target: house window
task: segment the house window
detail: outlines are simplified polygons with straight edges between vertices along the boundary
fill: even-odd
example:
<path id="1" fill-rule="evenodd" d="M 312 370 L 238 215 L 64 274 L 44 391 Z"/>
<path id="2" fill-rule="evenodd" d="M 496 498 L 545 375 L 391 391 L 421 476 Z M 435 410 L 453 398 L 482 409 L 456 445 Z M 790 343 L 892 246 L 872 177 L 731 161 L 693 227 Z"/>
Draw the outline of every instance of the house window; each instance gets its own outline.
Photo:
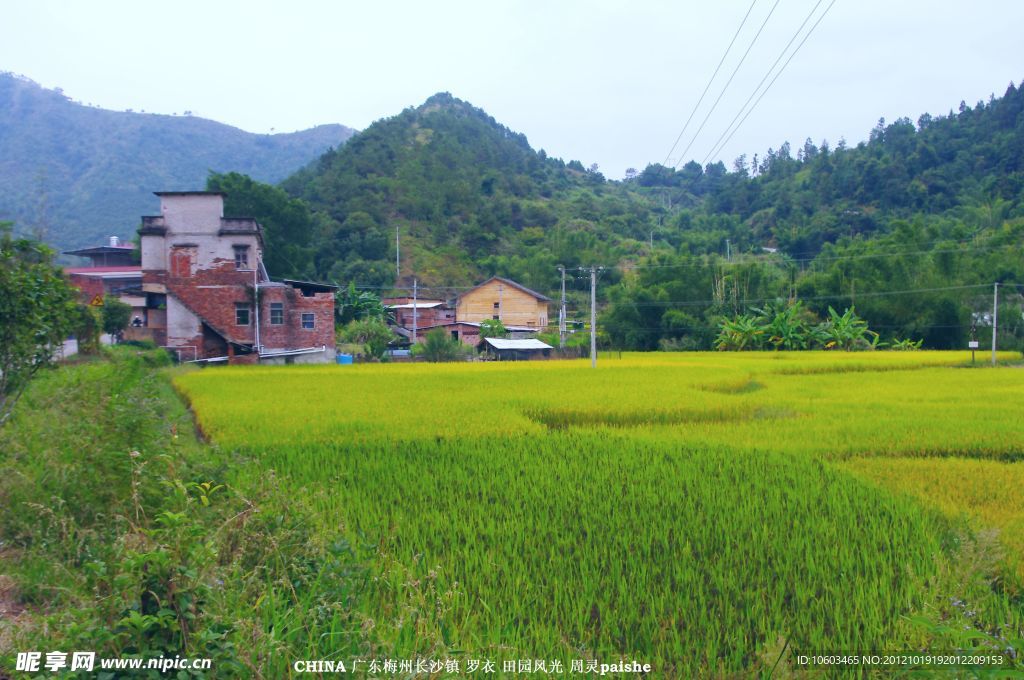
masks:
<path id="1" fill-rule="evenodd" d="M 303 329 L 315 329 L 315 313 L 302 313 L 301 318 L 301 325 Z"/>
<path id="2" fill-rule="evenodd" d="M 458 340 L 459 338 L 459 331 L 457 330 L 451 330 L 451 335 L 453 339 Z"/>
<path id="3" fill-rule="evenodd" d="M 250 309 L 248 304 L 244 303 L 236 303 L 235 308 L 236 325 L 243 326 L 248 326 L 250 323 Z"/>
<path id="4" fill-rule="evenodd" d="M 270 321 L 271 325 L 283 325 L 283 303 L 275 302 L 270 304 Z"/>
<path id="5" fill-rule="evenodd" d="M 494 320 L 500 320 L 500 315 L 496 314 L 492 316 L 493 321 Z"/>
<path id="6" fill-rule="evenodd" d="M 245 270 L 249 269 L 249 246 L 245 245 L 236 245 L 233 246 L 236 270 Z"/>
<path id="7" fill-rule="evenodd" d="M 493 305 L 493 309 L 497 310 L 500 309 L 500 302 L 494 302 Z"/>

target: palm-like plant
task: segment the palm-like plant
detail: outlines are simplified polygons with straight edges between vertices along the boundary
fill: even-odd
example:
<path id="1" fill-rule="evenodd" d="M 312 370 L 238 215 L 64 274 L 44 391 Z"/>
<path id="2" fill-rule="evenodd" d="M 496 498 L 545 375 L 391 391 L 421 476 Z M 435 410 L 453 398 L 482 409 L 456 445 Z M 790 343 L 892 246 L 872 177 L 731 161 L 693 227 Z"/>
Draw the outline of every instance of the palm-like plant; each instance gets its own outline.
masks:
<path id="1" fill-rule="evenodd" d="M 843 314 L 839 314 L 833 307 L 829 306 L 829 318 L 819 328 L 825 341 L 824 349 L 841 349 L 846 351 L 868 349 L 876 349 L 879 339 L 879 334 L 869 329 L 868 324 L 855 313 L 854 307 L 848 308 Z"/>
<path id="2" fill-rule="evenodd" d="M 733 319 L 723 320 L 720 332 L 715 341 L 715 348 L 722 351 L 738 351 L 758 349 L 763 346 L 766 330 L 761 324 L 760 319 L 754 315 L 741 315 Z"/>
<path id="3" fill-rule="evenodd" d="M 764 328 L 768 343 L 775 349 L 794 350 L 808 349 L 811 341 L 811 328 L 805 318 L 805 310 L 801 301 L 795 301 L 788 304 L 767 305 L 762 309 L 753 309 L 761 318 L 761 322 Z"/>

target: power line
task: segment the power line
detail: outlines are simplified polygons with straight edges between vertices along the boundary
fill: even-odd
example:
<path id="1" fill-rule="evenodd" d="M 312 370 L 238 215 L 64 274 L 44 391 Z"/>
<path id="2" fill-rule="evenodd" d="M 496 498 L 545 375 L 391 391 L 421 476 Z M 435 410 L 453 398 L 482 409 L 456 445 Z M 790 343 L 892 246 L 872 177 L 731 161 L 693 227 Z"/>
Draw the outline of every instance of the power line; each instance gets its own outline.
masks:
<path id="1" fill-rule="evenodd" d="M 909 251 L 841 256 L 806 258 L 791 258 L 787 261 L 796 264 L 804 264 L 869 259 L 940 254 L 963 254 L 1018 247 L 1014 244 L 980 246 L 973 248 L 966 248 L 943 250 L 934 249 L 930 250 Z M 694 263 L 636 264 L 618 265 L 618 269 L 626 271 L 641 269 L 702 269 L 710 266 L 735 267 L 758 262 L 763 262 L 763 260 L 744 260 L 738 259 L 733 261 L 719 260 L 714 262 Z M 706 255 L 694 257 L 709 257 Z"/>
<path id="2" fill-rule="evenodd" d="M 726 139 L 714 153 L 716 157 L 723 147 L 727 144 L 760 102 L 789 64 L 835 3 L 837 0 L 832 0 L 829 5 L 801 41 L 768 85 Z"/>
<path id="3" fill-rule="evenodd" d="M 687 307 L 707 306 L 722 303 L 746 305 L 772 302 L 786 298 L 782 295 L 765 298 L 747 298 L 739 300 L 730 300 L 726 298 L 705 300 L 665 300 L 642 302 L 612 302 L 608 304 L 623 304 L 636 307 L 668 307 L 672 306 Z M 858 298 L 870 298 L 922 293 L 991 288 L 991 283 L 956 286 L 911 289 L 863 293 L 858 292 L 854 295 Z M 803 301 L 822 301 L 853 297 L 852 293 L 840 293 L 835 294 L 804 297 L 798 298 Z"/>
<path id="4" fill-rule="evenodd" d="M 673 169 L 677 168 L 679 164 L 699 136 L 705 125 L 721 100 L 738 71 L 761 34 L 765 26 L 779 4 L 780 0 L 776 1 L 755 35 L 750 44 L 733 71 L 718 97 L 708 112 L 694 136 L 689 143 L 680 156 L 680 160 L 673 166 Z"/>
<path id="5" fill-rule="evenodd" d="M 757 0 L 752 0 L 751 4 L 747 11 L 714 72 L 709 80 L 696 104 L 690 114 L 677 138 L 670 149 L 662 165 L 666 166 L 673 152 L 679 143 L 703 100 L 709 90 L 726 58 L 730 52 L 746 21 L 753 9 Z"/>
<path id="6" fill-rule="evenodd" d="M 712 151 L 716 148 L 736 121 L 740 116 L 782 59 L 793 43 L 803 30 L 807 23 L 817 10 L 823 0 L 818 0 L 791 38 L 779 54 L 775 61 L 767 71 L 761 80 L 753 90 L 748 98 L 740 108 L 736 115 L 712 146 Z M 704 165 L 709 159 L 711 152 L 705 157 L 701 164 Z"/>

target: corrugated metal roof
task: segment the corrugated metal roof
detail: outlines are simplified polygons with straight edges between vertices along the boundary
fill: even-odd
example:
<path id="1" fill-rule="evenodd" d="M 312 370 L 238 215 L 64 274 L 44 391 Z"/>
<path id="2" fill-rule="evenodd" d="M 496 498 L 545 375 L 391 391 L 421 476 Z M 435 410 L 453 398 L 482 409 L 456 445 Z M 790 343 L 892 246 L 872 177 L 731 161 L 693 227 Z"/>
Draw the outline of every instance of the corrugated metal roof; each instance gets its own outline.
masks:
<path id="1" fill-rule="evenodd" d="M 424 303 L 420 302 L 414 305 L 413 303 L 385 305 L 387 307 L 391 309 L 413 309 L 414 307 L 418 309 L 425 309 L 434 308 L 442 305 L 442 302 L 438 302 Z"/>
<path id="2" fill-rule="evenodd" d="M 73 267 L 64 269 L 65 273 L 71 275 L 117 278 L 127 276 L 142 276 L 142 266 L 109 266 L 107 267 Z"/>
<path id="3" fill-rule="evenodd" d="M 537 339 L 515 339 L 493 338 L 485 338 L 486 342 L 498 350 L 534 350 L 553 349 L 551 346 Z"/>

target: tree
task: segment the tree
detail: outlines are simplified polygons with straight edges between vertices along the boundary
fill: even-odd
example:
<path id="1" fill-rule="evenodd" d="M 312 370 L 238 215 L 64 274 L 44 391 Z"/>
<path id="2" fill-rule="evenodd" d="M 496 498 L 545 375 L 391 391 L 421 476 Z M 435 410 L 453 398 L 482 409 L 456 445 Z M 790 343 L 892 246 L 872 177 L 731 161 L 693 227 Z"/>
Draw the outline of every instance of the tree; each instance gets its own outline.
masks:
<path id="1" fill-rule="evenodd" d="M 360 320 L 353 320 L 344 327 L 339 334 L 340 339 L 344 342 L 362 345 L 367 356 L 378 360 L 383 358 L 391 341 L 395 338 L 394 334 L 385 322 L 378 318 L 365 318 Z"/>
<path id="2" fill-rule="evenodd" d="M 315 249 L 314 238 L 318 223 L 309 208 L 303 201 L 291 197 L 281 188 L 256 181 L 245 175 L 235 172 L 220 174 L 211 172 L 207 179 L 207 190 L 225 192 L 225 213 L 229 215 L 253 217 L 263 226 L 265 245 L 263 259 L 265 267 L 272 275 L 296 278 L 310 278 L 314 277 L 313 254 Z"/>
<path id="3" fill-rule="evenodd" d="M 347 288 L 339 289 L 335 295 L 335 315 L 337 323 L 345 326 L 354 320 L 372 319 L 388 323 L 395 321 L 393 311 L 382 304 L 381 298 L 371 291 L 357 291 L 353 280 Z"/>
<path id="4" fill-rule="evenodd" d="M 11 234 L 11 223 L 0 223 L 0 427 L 7 421 L 29 382 L 39 369 L 52 362 L 58 348 L 71 330 L 75 310 L 74 291 L 63 278 L 61 270 L 52 263 L 53 252 L 43 245 L 28 239 L 14 239 Z"/>
<path id="5" fill-rule="evenodd" d="M 414 356 L 421 356 L 426 360 L 432 362 L 449 362 L 456 361 L 464 357 L 465 350 L 460 342 L 452 337 L 442 328 L 436 328 L 426 334 L 425 341 L 414 346 L 412 351 Z"/>
<path id="6" fill-rule="evenodd" d="M 480 331 L 479 336 L 481 342 L 488 337 L 493 338 L 504 338 L 508 337 L 508 331 L 499 319 L 483 319 L 480 324 Z"/>
<path id="7" fill-rule="evenodd" d="M 102 331 L 112 336 L 116 336 L 124 330 L 130 322 L 132 307 L 115 297 L 109 296 L 104 296 L 101 315 L 102 319 Z"/>
<path id="8" fill-rule="evenodd" d="M 100 350 L 100 337 L 102 329 L 102 316 L 100 311 L 94 306 L 83 304 L 79 304 L 74 306 L 69 317 L 71 325 L 70 331 L 75 335 L 79 354 L 98 354 Z"/>

